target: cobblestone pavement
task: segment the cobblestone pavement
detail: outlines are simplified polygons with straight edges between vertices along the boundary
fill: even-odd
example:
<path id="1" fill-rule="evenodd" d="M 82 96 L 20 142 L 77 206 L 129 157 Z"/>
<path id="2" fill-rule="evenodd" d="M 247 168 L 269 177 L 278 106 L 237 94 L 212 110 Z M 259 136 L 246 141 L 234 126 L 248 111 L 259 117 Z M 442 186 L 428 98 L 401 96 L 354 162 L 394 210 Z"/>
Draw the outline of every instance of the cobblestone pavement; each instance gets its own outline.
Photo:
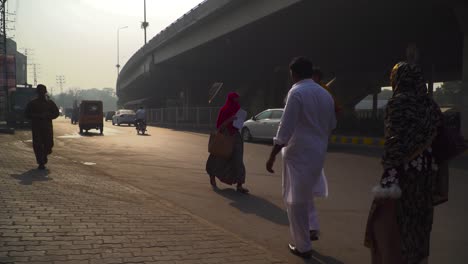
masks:
<path id="1" fill-rule="evenodd" d="M 50 160 L 50 169 L 43 172 L 34 169 L 34 158 L 29 143 L 22 142 L 12 135 L 0 135 L 0 263 L 58 263 L 62 264 L 121 263 L 279 263 L 265 249 L 246 241 L 187 212 L 164 201 L 155 198 L 140 190 L 114 181 L 101 172 L 98 176 L 93 168 L 53 155 Z"/>

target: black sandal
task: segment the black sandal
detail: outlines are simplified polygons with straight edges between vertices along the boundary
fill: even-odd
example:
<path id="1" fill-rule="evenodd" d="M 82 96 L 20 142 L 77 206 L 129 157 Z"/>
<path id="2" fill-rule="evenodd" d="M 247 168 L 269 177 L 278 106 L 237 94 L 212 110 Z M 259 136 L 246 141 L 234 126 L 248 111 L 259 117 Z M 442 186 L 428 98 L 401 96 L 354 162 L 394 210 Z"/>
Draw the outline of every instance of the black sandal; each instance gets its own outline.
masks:
<path id="1" fill-rule="evenodd" d="M 312 251 L 302 252 L 299 251 L 294 245 L 290 244 L 288 244 L 288 247 L 290 251 L 292 254 L 305 259 L 310 259 L 312 254 Z"/>

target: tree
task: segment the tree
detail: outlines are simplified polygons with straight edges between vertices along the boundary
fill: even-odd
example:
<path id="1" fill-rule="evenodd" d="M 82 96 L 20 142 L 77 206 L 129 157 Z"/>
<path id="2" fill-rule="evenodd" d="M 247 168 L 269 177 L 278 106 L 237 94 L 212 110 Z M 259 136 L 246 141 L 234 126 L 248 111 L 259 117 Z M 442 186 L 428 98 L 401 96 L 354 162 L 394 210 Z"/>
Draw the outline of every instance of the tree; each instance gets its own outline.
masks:
<path id="1" fill-rule="evenodd" d="M 115 96 L 114 89 L 110 88 L 96 89 L 97 88 L 87 89 L 71 88 L 68 92 L 52 96 L 52 99 L 59 105 L 65 108 L 72 108 L 74 100 L 78 100 L 78 102 L 85 100 L 99 100 L 103 102 L 104 112 L 111 111 L 115 111 L 117 107 L 117 97 Z"/>

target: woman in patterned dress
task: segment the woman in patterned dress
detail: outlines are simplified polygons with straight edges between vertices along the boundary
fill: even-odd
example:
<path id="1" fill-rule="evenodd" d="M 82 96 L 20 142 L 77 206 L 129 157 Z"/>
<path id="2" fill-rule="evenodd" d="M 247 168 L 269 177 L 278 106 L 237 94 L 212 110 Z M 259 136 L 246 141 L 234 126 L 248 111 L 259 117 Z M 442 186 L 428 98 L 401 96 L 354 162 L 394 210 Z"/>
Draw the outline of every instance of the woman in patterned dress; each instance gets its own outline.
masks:
<path id="1" fill-rule="evenodd" d="M 432 198 L 433 180 L 437 166 L 432 155 L 431 144 L 437 133 L 437 129 L 441 121 L 441 110 L 429 95 L 420 67 L 414 64 L 400 61 L 392 70 L 391 81 L 394 93 L 387 106 L 385 121 L 385 136 L 386 140 L 382 162 L 384 172 L 379 185 L 373 189 L 375 197 L 370 212 L 366 230 L 365 245 L 371 249 L 372 259 L 372 264 L 413 264 L 428 263 L 430 236 L 433 220 L 433 202 Z"/>

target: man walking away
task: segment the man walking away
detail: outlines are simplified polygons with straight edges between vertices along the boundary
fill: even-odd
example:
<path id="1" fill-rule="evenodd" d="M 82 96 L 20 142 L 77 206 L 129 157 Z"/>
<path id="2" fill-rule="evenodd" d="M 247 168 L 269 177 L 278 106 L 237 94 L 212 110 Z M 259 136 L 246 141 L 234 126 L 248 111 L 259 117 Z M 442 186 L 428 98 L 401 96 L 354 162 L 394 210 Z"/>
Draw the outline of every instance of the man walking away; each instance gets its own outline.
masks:
<path id="1" fill-rule="evenodd" d="M 286 105 L 277 135 L 274 140 L 275 144 L 266 166 L 267 170 L 272 173 L 276 155 L 282 150 L 283 161 L 283 197 L 287 210 L 290 226 L 290 231 L 292 243 L 288 245 L 292 254 L 305 258 L 310 258 L 312 248 L 309 230 L 311 230 L 310 217 L 315 218 L 309 214 L 314 211 L 314 195 L 318 189 L 327 187 L 322 185 L 320 180 L 327 150 L 329 137 L 336 124 L 334 104 L 332 95 L 311 79 L 313 74 L 313 65 L 308 59 L 300 57 L 294 59 L 290 65 L 290 74 L 294 84 L 288 94 Z"/>
<path id="2" fill-rule="evenodd" d="M 25 113 L 26 118 L 31 120 L 32 127 L 33 147 L 38 165 L 38 169 L 44 170 L 48 160 L 47 156 L 52 153 L 52 149 L 54 144 L 53 139 L 53 129 L 52 120 L 57 118 L 59 115 L 59 110 L 55 103 L 48 98 L 47 93 L 47 89 L 45 85 L 39 84 L 36 90 L 38 97 L 29 102 L 26 108 Z"/>

